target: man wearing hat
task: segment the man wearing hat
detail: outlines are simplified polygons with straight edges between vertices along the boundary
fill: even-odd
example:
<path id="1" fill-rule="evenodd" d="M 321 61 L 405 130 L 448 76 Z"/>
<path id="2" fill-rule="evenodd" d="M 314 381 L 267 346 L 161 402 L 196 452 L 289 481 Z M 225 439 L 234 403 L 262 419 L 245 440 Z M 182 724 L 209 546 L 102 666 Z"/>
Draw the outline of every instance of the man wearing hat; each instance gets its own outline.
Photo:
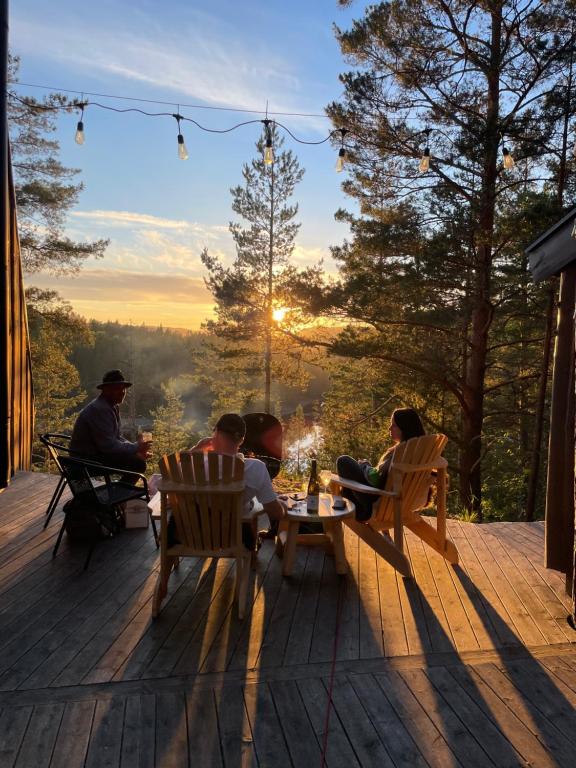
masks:
<path id="1" fill-rule="evenodd" d="M 125 379 L 123 374 L 118 368 L 105 373 L 101 382 L 96 387 L 102 391 L 100 395 L 85 406 L 76 419 L 71 438 L 70 449 L 72 453 L 87 459 L 96 461 L 115 468 L 142 473 L 146 470 L 146 459 L 152 444 L 141 439 L 136 442 L 131 442 L 122 437 L 119 406 L 125 398 L 127 389 L 133 384 Z"/>

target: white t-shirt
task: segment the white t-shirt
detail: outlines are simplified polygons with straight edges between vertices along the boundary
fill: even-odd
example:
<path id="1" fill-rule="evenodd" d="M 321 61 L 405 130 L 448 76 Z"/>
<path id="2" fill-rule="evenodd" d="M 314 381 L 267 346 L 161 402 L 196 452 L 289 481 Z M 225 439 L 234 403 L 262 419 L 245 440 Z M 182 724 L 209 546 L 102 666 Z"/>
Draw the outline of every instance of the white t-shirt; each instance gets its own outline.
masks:
<path id="1" fill-rule="evenodd" d="M 252 458 L 246 458 L 240 453 L 237 455 L 244 460 L 244 481 L 245 485 L 244 496 L 244 509 L 247 513 L 253 506 L 253 499 L 255 498 L 263 505 L 277 499 L 277 495 L 273 488 L 268 471 L 265 464 L 261 460 Z M 162 478 L 161 474 L 155 474 L 148 480 L 148 486 L 151 497 L 155 494 L 158 486 Z M 205 460 L 207 462 L 206 453 Z"/>
<path id="2" fill-rule="evenodd" d="M 265 464 L 261 460 L 252 458 L 245 458 L 244 480 L 245 484 L 244 499 L 245 510 L 248 511 L 252 505 L 252 501 L 254 497 L 263 505 L 275 500 L 277 496 L 273 488 L 268 471 Z"/>

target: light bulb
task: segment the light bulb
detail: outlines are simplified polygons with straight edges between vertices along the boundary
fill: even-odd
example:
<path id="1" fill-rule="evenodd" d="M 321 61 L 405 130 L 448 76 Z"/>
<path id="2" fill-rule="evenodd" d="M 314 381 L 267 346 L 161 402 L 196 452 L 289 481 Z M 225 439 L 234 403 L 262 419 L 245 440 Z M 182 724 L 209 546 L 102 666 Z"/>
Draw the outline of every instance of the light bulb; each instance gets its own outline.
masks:
<path id="1" fill-rule="evenodd" d="M 85 138 L 83 121 L 79 121 L 77 124 L 77 129 L 75 135 L 75 142 L 79 145 L 84 144 Z"/>
<path id="2" fill-rule="evenodd" d="M 178 155 L 179 159 L 183 160 L 187 160 L 189 157 L 189 155 L 185 144 L 183 135 L 179 133 L 177 138 L 178 144 Z"/>
<path id="3" fill-rule="evenodd" d="M 430 148 L 426 147 L 420 160 L 419 165 L 419 172 L 424 173 L 428 171 L 430 167 Z"/>
<path id="4" fill-rule="evenodd" d="M 339 151 L 337 161 L 335 167 L 336 172 L 342 172 L 344 168 L 346 159 L 346 151 L 344 147 L 341 147 Z"/>
<path id="5" fill-rule="evenodd" d="M 505 146 L 502 151 L 503 155 L 503 165 L 504 169 L 509 170 L 513 169 L 515 164 L 513 158 L 508 149 Z"/>
<path id="6" fill-rule="evenodd" d="M 267 139 L 264 155 L 264 162 L 266 165 L 270 165 L 274 163 L 274 155 L 272 146 L 271 139 Z"/>

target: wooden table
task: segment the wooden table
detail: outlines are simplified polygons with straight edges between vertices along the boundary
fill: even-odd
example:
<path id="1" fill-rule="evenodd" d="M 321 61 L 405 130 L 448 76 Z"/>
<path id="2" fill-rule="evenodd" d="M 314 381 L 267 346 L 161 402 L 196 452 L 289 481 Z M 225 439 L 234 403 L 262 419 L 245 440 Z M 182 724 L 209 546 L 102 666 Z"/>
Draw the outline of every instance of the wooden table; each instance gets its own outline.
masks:
<path id="1" fill-rule="evenodd" d="M 283 551 L 283 576 L 291 575 L 294 562 L 297 544 L 314 545 L 329 545 L 335 558 L 335 567 L 338 574 L 347 574 L 348 567 L 345 555 L 342 525 L 342 520 L 354 516 L 355 512 L 355 505 L 350 501 L 344 498 L 345 508 L 337 510 L 332 507 L 333 497 L 329 494 L 321 493 L 318 513 L 310 514 L 306 511 L 306 501 L 293 502 L 294 506 L 288 510 L 285 518 L 280 524 L 280 530 L 279 537 Z M 298 534 L 298 530 L 301 523 L 322 523 L 323 533 Z"/>

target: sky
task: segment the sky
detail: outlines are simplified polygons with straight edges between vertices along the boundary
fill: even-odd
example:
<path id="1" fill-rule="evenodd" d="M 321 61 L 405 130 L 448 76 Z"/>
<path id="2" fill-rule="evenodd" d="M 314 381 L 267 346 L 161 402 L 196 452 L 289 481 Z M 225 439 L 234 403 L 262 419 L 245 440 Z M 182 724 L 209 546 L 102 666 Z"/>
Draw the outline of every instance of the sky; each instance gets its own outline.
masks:
<path id="1" fill-rule="evenodd" d="M 196 0 L 192 3 L 181 0 L 101 0 L 97 3 L 79 3 L 68 0 L 17 0 L 10 7 L 10 50 L 21 58 L 19 94 L 40 97 L 43 85 L 56 90 L 104 94 L 84 98 L 118 108 L 136 107 L 153 112 L 179 112 L 209 128 L 224 130 L 243 121 L 263 119 L 265 112 L 306 113 L 314 117 L 274 116 L 300 139 L 317 142 L 328 135 L 332 124 L 323 115 L 325 106 L 342 94 L 338 75 L 348 69 L 334 36 L 333 23 L 346 30 L 362 12 L 364 1 L 342 10 L 335 0 Z M 111 239 L 104 259 L 86 261 L 79 275 L 62 277 L 41 274 L 28 278 L 28 284 L 57 289 L 79 314 L 89 318 L 194 329 L 212 314 L 212 299 L 205 286 L 200 254 L 204 246 L 230 264 L 235 251 L 228 224 L 239 219 L 231 210 L 230 188 L 242 182 L 241 167 L 253 157 L 262 126 L 258 122 L 221 135 L 204 132 L 187 122 L 181 125 L 190 158 L 184 162 L 177 157 L 177 123 L 171 116 L 149 117 L 88 107 L 84 115 L 85 143 L 80 147 L 73 141 L 78 115 L 59 115 L 56 137 L 60 142 L 62 163 L 82 170 L 78 178 L 86 186 L 67 221 L 66 234 L 78 240 Z M 335 172 L 336 151 L 327 143 L 317 146 L 300 145 L 285 133 L 285 146 L 296 154 L 306 173 L 295 194 L 301 226 L 293 256 L 294 265 L 309 265 L 323 259 L 326 271 L 335 271 L 328 247 L 342 243 L 348 232 L 347 226 L 333 219 L 338 207 L 354 208 L 341 190 L 342 175 Z M 229 110 L 257 110 L 257 114 Z"/>

